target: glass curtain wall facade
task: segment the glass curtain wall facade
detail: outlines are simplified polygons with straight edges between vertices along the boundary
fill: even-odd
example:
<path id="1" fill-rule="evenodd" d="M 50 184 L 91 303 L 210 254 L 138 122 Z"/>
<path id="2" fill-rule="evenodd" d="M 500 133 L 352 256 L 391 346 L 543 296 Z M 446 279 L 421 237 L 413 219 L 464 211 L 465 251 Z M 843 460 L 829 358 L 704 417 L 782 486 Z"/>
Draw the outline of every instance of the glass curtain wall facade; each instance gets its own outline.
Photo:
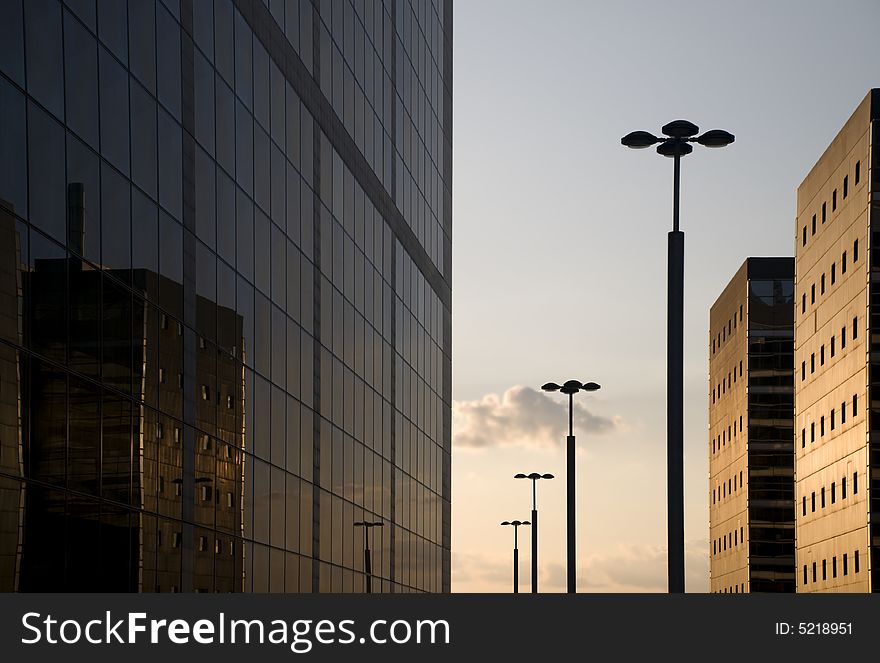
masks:
<path id="1" fill-rule="evenodd" d="M 710 590 L 717 593 L 794 592 L 794 462 L 792 445 L 794 396 L 793 371 L 793 288 L 794 262 L 792 258 L 748 258 L 711 308 L 709 350 Z"/>
<path id="2" fill-rule="evenodd" d="M 880 90 L 869 92 L 798 188 L 796 238 L 796 445 L 797 592 L 880 592 L 880 400 L 880 209 L 877 204 L 880 187 Z"/>
<path id="3" fill-rule="evenodd" d="M 176 0 L 12 0 L 0 4 L 0 591 L 364 591 L 363 532 L 352 524 L 362 519 L 385 523 L 371 531 L 373 592 L 449 591 L 451 387 L 451 2 Z"/>

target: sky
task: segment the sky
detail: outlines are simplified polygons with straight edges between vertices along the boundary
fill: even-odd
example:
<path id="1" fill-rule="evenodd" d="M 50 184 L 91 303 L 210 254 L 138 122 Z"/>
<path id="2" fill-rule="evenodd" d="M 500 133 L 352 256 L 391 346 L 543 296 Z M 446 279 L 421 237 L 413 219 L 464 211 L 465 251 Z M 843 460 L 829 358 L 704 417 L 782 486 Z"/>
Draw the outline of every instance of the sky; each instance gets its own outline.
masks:
<path id="1" fill-rule="evenodd" d="M 454 5 L 453 54 L 453 357 L 452 588 L 455 592 L 505 592 L 511 590 L 513 531 L 499 522 L 530 517 L 530 482 L 513 480 L 515 472 L 553 473 L 558 478 L 538 484 L 540 591 L 565 590 L 565 451 L 567 402 L 541 393 L 541 383 L 574 379 L 601 383 L 601 391 L 576 396 L 578 555 L 578 591 L 666 591 L 665 379 L 666 235 L 671 228 L 672 162 L 651 150 L 633 151 L 620 146 L 620 137 L 638 128 L 656 133 L 671 119 L 688 119 L 704 130 L 722 128 L 736 135 L 735 144 L 721 150 L 698 147 L 682 161 L 681 228 L 685 233 L 685 520 L 687 591 L 708 591 L 708 309 L 747 256 L 794 255 L 796 187 L 870 89 L 880 86 L 880 4 L 876 0 L 691 2 L 467 0 Z M 530 590 L 530 532 L 521 529 L 520 590 Z"/>

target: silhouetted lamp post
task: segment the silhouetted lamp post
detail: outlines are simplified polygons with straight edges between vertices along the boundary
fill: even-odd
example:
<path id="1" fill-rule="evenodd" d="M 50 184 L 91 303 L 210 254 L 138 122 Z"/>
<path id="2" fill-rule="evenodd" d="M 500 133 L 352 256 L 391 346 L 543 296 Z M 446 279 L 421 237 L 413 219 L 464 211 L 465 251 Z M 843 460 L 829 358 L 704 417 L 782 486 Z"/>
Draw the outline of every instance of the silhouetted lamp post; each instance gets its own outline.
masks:
<path id="1" fill-rule="evenodd" d="M 374 527 L 383 527 L 384 523 L 380 522 L 358 521 L 353 523 L 355 527 L 362 527 L 364 531 L 364 568 L 366 588 L 366 593 L 372 593 L 371 552 L 369 542 L 369 530 Z"/>
<path id="2" fill-rule="evenodd" d="M 543 385 L 542 390 L 550 392 L 560 391 L 569 396 L 569 432 L 567 440 L 567 593 L 576 593 L 576 543 L 575 494 L 575 437 L 573 433 L 573 395 L 581 391 L 597 391 L 601 386 L 594 382 L 582 383 L 576 380 L 568 380 L 562 386 L 551 382 Z"/>
<path id="3" fill-rule="evenodd" d="M 529 521 L 523 521 L 516 520 L 512 521 L 504 521 L 500 524 L 503 526 L 513 526 L 514 530 L 513 572 L 513 592 L 518 594 L 518 572 L 519 568 L 518 559 L 518 527 L 530 525 Z"/>
<path id="4" fill-rule="evenodd" d="M 533 498 L 532 507 L 531 535 L 532 545 L 531 572 L 532 580 L 532 593 L 537 593 L 538 581 L 538 515 L 536 503 L 536 484 L 537 480 L 544 479 L 549 480 L 555 477 L 551 474 L 547 474 L 531 473 L 527 475 L 523 473 L 518 473 L 513 477 L 517 479 L 528 479 L 532 481 L 532 494 Z"/>
<path id="5" fill-rule="evenodd" d="M 668 513 L 668 585 L 670 593 L 684 593 L 684 500 L 683 471 L 683 351 L 684 235 L 679 225 L 680 158 L 692 152 L 694 142 L 707 147 L 718 148 L 727 146 L 736 140 L 733 135 L 723 130 L 712 130 L 698 136 L 699 128 L 687 120 L 676 120 L 662 127 L 663 138 L 644 131 L 632 132 L 621 139 L 622 145 L 635 149 L 643 149 L 657 144 L 657 153 L 674 159 L 673 229 L 668 236 L 668 305 L 667 350 L 667 467 Z"/>

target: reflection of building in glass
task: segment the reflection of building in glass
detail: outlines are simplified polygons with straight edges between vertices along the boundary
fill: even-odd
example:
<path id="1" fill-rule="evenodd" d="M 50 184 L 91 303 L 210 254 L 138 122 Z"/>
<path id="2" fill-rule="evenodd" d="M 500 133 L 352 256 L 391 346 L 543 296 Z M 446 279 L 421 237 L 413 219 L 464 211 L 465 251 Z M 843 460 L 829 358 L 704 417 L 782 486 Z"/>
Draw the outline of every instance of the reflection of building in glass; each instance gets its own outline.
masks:
<path id="1" fill-rule="evenodd" d="M 709 349 L 710 587 L 711 592 L 794 592 L 794 473 L 792 448 L 794 387 L 792 381 L 793 343 L 793 285 L 794 263 L 792 258 L 748 258 L 711 308 Z"/>
<path id="2" fill-rule="evenodd" d="M 10 33 L 0 53 L 0 198 L 4 201 L 0 275 L 0 589 L 171 591 L 363 591 L 359 519 L 384 523 L 373 539 L 373 591 L 448 591 L 450 556 L 451 312 L 451 2 L 255 3 L 240 0 L 71 3 L 54 0 L 0 2 L 0 22 L 24 28 Z"/>
<path id="3" fill-rule="evenodd" d="M 876 479 L 880 470 L 880 278 L 880 207 L 876 204 L 880 185 L 880 90 L 870 91 L 798 188 L 795 297 L 796 449 L 797 590 L 805 592 L 828 591 L 864 592 L 880 591 L 880 489 Z"/>

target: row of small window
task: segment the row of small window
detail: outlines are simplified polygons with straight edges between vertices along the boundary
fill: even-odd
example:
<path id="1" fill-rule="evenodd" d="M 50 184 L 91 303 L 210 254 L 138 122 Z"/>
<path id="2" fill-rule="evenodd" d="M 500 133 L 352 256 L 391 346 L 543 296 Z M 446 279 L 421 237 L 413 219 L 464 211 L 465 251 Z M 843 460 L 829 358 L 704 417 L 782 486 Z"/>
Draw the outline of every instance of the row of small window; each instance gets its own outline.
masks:
<path id="1" fill-rule="evenodd" d="M 722 328 L 713 338 L 712 343 L 712 354 L 716 353 L 716 349 L 720 350 L 720 347 L 723 341 L 726 341 L 728 336 L 732 336 L 732 332 L 737 329 L 737 316 L 740 322 L 742 322 L 743 316 L 743 307 L 741 304 L 739 307 L 738 315 L 735 313 Z"/>
<path id="2" fill-rule="evenodd" d="M 841 481 L 841 499 L 847 499 L 847 478 L 845 475 Z M 852 495 L 858 494 L 858 473 L 854 472 L 852 478 Z M 836 503 L 836 482 L 832 482 L 830 488 L 830 504 Z M 826 504 L 826 490 L 824 486 L 820 489 L 820 508 L 825 508 Z M 811 492 L 811 512 L 816 512 L 816 491 Z M 807 511 L 807 496 L 802 497 L 802 515 L 806 517 Z"/>
<path id="3" fill-rule="evenodd" d="M 852 339 L 858 340 L 858 316 L 854 316 L 852 322 Z M 846 326 L 841 327 L 840 344 L 840 349 L 846 349 Z M 836 352 L 836 338 L 833 334 L 830 341 L 830 357 L 833 358 Z M 825 363 L 825 344 L 820 345 L 819 362 L 822 367 Z M 815 373 L 816 363 L 816 358 L 815 353 L 811 353 L 810 362 L 810 374 Z M 803 382 L 806 378 L 806 361 L 802 361 L 801 379 Z"/>
<path id="4" fill-rule="evenodd" d="M 853 573 L 860 573 L 860 559 L 859 550 L 855 550 L 853 556 Z M 843 552 L 842 559 L 842 575 L 846 577 L 849 573 L 848 554 Z M 837 578 L 838 572 L 837 556 L 832 556 L 831 573 L 832 578 Z M 822 560 L 821 580 L 827 580 L 827 559 Z M 812 563 L 812 582 L 817 583 L 817 564 L 814 560 Z M 803 564 L 803 584 L 808 585 L 808 564 Z"/>
<path id="5" fill-rule="evenodd" d="M 729 372 L 726 378 L 722 378 L 721 382 L 712 388 L 712 399 L 713 405 L 716 401 L 716 397 L 720 399 L 721 396 L 726 393 L 727 389 L 730 389 L 732 385 L 737 382 L 737 367 L 734 367 L 731 372 Z M 738 369 L 739 377 L 742 378 L 742 360 L 739 361 Z"/>
<path id="6" fill-rule="evenodd" d="M 220 503 L 220 491 L 214 489 L 210 486 L 204 484 L 200 484 L 199 489 L 199 501 Z M 173 495 L 176 497 L 182 497 L 182 480 L 179 478 L 172 480 L 173 487 Z M 231 491 L 227 491 L 225 501 L 226 509 L 233 509 L 235 504 L 234 494 Z M 165 478 L 162 476 L 158 476 L 158 493 L 161 495 L 165 493 Z"/>
<path id="7" fill-rule="evenodd" d="M 731 550 L 744 543 L 744 527 L 740 525 L 739 532 L 735 529 L 730 533 L 726 534 L 719 538 L 713 541 L 713 555 L 718 555 L 730 548 Z"/>
<path id="8" fill-rule="evenodd" d="M 852 262 L 857 263 L 859 256 L 859 251 L 858 238 L 853 241 L 852 258 Z M 841 274 L 847 273 L 847 251 L 843 251 L 841 258 Z M 830 285 L 836 284 L 836 262 L 831 264 L 830 273 Z M 826 290 L 826 275 L 823 271 L 820 278 L 820 295 L 824 295 Z M 816 285 L 814 282 L 810 288 L 810 304 L 814 305 L 816 301 Z M 807 300 L 806 291 L 802 295 L 802 314 L 806 312 Z"/>
<path id="9" fill-rule="evenodd" d="M 852 417 L 855 419 L 858 415 L 858 395 L 853 395 L 852 406 Z M 846 401 L 842 401 L 840 409 L 840 421 L 841 425 L 846 423 Z M 835 430 L 837 424 L 835 409 L 832 408 L 830 415 L 830 431 Z M 815 442 L 816 436 L 816 422 L 810 422 L 810 443 Z M 824 437 L 825 433 L 825 417 L 823 414 L 819 421 L 820 437 Z M 801 448 L 806 448 L 806 428 L 802 428 L 801 439 Z"/>
<path id="10" fill-rule="evenodd" d="M 745 593 L 745 587 L 743 583 L 739 585 L 735 585 L 724 588 L 720 590 L 715 590 L 717 591 L 713 593 Z"/>
<path id="11" fill-rule="evenodd" d="M 713 489 L 713 504 L 722 499 L 732 495 L 737 492 L 738 488 L 741 489 L 743 485 L 743 472 L 740 470 L 737 483 L 737 477 L 736 473 L 730 478 L 726 482 L 722 482 Z"/>
<path id="12" fill-rule="evenodd" d="M 842 188 L 842 196 L 845 200 L 848 195 L 848 175 L 843 177 Z M 837 211 L 838 191 L 836 187 L 832 193 L 832 212 Z M 824 224 L 827 218 L 827 201 L 823 201 L 821 208 L 821 223 Z M 860 161 L 857 161 L 855 165 L 854 180 L 856 186 L 860 181 Z M 817 215 L 813 213 L 811 223 L 811 235 L 815 235 L 817 226 Z M 807 226 L 804 225 L 802 231 L 802 245 L 806 247 L 807 239 Z"/>
<path id="13" fill-rule="evenodd" d="M 713 454 L 721 451 L 722 447 L 726 446 L 727 441 L 733 441 L 737 435 L 737 421 L 734 420 L 733 424 L 728 426 L 726 430 L 722 429 L 722 434 L 712 439 L 712 450 Z M 739 419 L 739 433 L 741 434 L 743 429 L 742 418 L 740 414 Z"/>
<path id="14" fill-rule="evenodd" d="M 233 557 L 235 556 L 235 539 L 229 539 L 225 546 L 222 538 L 218 537 L 214 539 L 213 554 L 227 554 Z M 199 535 L 197 547 L 198 552 L 208 552 L 210 548 L 207 535 Z M 181 532 L 176 531 L 171 533 L 171 540 L 169 543 L 171 548 L 181 548 Z M 162 529 L 156 531 L 156 539 L 157 549 L 161 549 L 163 546 Z"/>

